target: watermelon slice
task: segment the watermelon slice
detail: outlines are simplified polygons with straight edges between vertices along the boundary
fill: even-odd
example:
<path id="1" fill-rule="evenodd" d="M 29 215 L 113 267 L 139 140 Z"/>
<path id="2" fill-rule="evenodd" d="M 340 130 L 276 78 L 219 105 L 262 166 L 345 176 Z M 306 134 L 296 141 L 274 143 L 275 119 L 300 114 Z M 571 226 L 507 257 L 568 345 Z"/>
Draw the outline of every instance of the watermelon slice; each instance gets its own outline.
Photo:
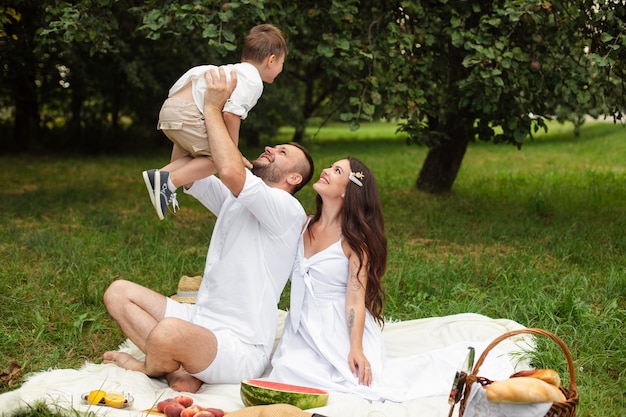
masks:
<path id="1" fill-rule="evenodd" d="M 328 401 L 329 392 L 319 389 L 293 385 L 258 379 L 250 379 L 241 381 L 240 394 L 243 402 L 245 406 L 251 406 L 273 404 L 291 404 L 303 410 L 325 406 Z"/>

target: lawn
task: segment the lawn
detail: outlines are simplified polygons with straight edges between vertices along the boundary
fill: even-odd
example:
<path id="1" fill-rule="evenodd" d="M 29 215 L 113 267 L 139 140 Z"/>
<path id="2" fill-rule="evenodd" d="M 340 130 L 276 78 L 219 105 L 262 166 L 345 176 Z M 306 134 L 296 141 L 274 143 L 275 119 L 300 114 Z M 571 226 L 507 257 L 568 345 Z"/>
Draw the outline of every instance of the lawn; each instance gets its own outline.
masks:
<path id="1" fill-rule="evenodd" d="M 383 201 L 389 245 L 389 261 L 385 284 L 388 299 L 384 315 L 392 321 L 469 312 L 513 319 L 527 326 L 544 328 L 565 340 L 574 358 L 580 398 L 578 417 L 623 416 L 626 405 L 626 169 L 626 131 L 623 126 L 597 122 L 584 125 L 577 138 L 570 126 L 550 125 L 550 131 L 525 144 L 521 151 L 511 146 L 477 143 L 470 146 L 451 194 L 433 197 L 413 187 L 427 149 L 408 145 L 394 134 L 396 125 L 381 123 L 368 125 L 353 133 L 344 125 L 332 125 L 317 132 L 314 128 L 305 143 L 315 157 L 317 171 L 348 154 L 360 158 L 375 171 Z M 118 278 L 130 279 L 168 295 L 174 291 L 181 275 L 201 275 L 214 220 L 192 197 L 180 195 L 181 211 L 159 222 L 150 204 L 140 174 L 143 169 L 164 166 L 170 152 L 165 148 L 144 155 L 87 157 L 42 155 L 0 156 L 4 180 L 0 198 L 0 392 L 16 389 L 27 374 L 53 367 L 79 367 L 86 361 L 99 361 L 103 351 L 116 347 L 125 339 L 104 309 L 102 295 L 108 284 Z M 566 383 L 569 379 L 562 352 L 548 341 L 542 341 L 534 364 L 559 370 Z M 297 195 L 309 213 L 314 209 L 314 191 L 308 186 Z M 254 157 L 260 149 L 243 149 L 247 157 Z M 11 363 L 21 368 L 16 374 L 8 376 Z M 288 140 L 290 131 L 281 129 L 281 140 Z M 286 308 L 288 298 L 285 292 L 280 306 Z"/>

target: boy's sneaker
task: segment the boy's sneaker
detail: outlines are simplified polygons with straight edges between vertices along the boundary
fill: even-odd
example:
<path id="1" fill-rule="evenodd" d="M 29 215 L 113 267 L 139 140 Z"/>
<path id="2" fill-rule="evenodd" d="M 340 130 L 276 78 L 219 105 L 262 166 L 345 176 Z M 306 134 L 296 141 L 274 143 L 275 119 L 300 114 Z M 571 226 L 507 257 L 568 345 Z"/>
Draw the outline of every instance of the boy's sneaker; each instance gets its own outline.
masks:
<path id="1" fill-rule="evenodd" d="M 142 174 L 143 178 L 150 197 L 151 202 L 153 206 L 156 210 L 156 204 L 154 188 L 155 180 L 155 175 L 156 169 L 149 169 L 151 170 L 143 171 Z"/>
<path id="2" fill-rule="evenodd" d="M 179 206 L 176 197 L 176 193 L 170 190 L 168 185 L 169 173 L 164 171 L 160 171 L 156 170 L 154 174 L 154 187 L 155 209 L 160 220 L 163 220 L 167 212 L 168 206 L 171 202 L 174 214 L 178 210 Z"/>

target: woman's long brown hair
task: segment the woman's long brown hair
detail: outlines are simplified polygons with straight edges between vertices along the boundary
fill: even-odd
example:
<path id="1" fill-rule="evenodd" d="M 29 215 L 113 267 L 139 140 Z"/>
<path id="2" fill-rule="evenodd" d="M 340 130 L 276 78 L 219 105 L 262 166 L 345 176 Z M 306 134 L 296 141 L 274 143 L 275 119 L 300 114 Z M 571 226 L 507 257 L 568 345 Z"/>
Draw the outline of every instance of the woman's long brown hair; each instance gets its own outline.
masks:
<path id="1" fill-rule="evenodd" d="M 360 172 L 364 175 L 361 181 L 362 187 L 349 180 L 346 188 L 342 213 L 342 235 L 350 247 L 356 254 L 360 262 L 360 268 L 362 268 L 364 259 L 368 259 L 367 272 L 368 281 L 366 287 L 365 306 L 381 327 L 384 325 L 383 312 L 385 297 L 382 281 L 386 269 L 387 259 L 387 242 L 384 232 L 384 222 L 381 202 L 376 181 L 370 169 L 359 160 L 353 157 L 346 157 L 350 161 L 351 172 Z M 316 196 L 316 212 L 311 221 L 312 224 L 319 220 L 323 203 L 320 195 Z"/>

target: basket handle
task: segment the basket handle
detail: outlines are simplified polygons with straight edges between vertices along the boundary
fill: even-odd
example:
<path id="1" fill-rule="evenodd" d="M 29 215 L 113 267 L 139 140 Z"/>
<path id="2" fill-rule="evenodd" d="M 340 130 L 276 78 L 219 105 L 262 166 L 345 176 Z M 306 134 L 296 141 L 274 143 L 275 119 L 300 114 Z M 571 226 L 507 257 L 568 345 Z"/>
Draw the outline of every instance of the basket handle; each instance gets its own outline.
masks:
<path id="1" fill-rule="evenodd" d="M 529 334 L 545 336 L 556 342 L 564 353 L 568 363 L 568 368 L 570 376 L 569 381 L 570 390 L 576 388 L 575 374 L 575 370 L 571 354 L 567 346 L 564 341 L 555 335 L 545 330 L 537 328 L 526 328 L 515 330 L 502 334 L 492 341 L 485 349 L 477 361 L 472 371 L 472 375 L 468 376 L 474 380 L 489 351 L 502 341 L 510 337 L 521 334 Z"/>

